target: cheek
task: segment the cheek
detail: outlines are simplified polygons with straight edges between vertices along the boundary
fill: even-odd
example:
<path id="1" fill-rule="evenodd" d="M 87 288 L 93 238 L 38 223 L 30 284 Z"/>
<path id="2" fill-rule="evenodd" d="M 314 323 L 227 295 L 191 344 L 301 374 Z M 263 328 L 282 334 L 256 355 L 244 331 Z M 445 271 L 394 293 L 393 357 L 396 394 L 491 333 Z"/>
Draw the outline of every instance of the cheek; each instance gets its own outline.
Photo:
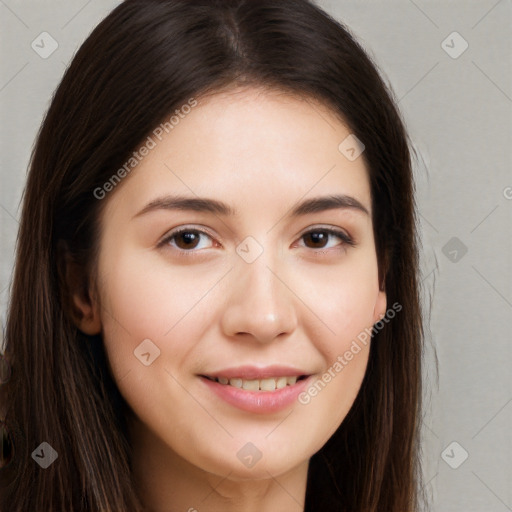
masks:
<path id="1" fill-rule="evenodd" d="M 371 265 L 354 266 L 342 271 L 337 269 L 336 274 L 317 282 L 321 283 L 313 294 L 309 294 L 310 300 L 322 323 L 318 331 L 319 321 L 304 325 L 309 337 L 322 357 L 323 367 L 299 398 L 302 409 L 303 427 L 309 429 L 315 442 L 314 450 L 320 448 L 337 429 L 350 410 L 359 392 L 366 371 L 370 348 L 375 305 L 379 290 L 377 276 Z M 318 327 L 315 331 L 314 324 Z"/>
<path id="2" fill-rule="evenodd" d="M 310 452 L 314 453 L 322 447 L 340 426 L 351 408 L 359 392 L 366 370 L 369 352 L 369 341 L 365 344 L 359 343 L 358 347 L 347 344 L 348 349 L 331 361 L 329 365 L 311 383 L 298 397 L 298 412 L 297 417 L 301 419 L 299 428 L 304 432 L 308 432 L 311 440 Z"/>
<path id="3" fill-rule="evenodd" d="M 310 267 L 308 272 L 299 272 L 294 275 L 294 290 L 303 303 L 299 312 L 300 324 L 317 353 L 321 356 L 322 366 L 310 385 L 299 398 L 301 423 L 301 427 L 312 433 L 312 437 L 316 444 L 312 449 L 319 449 L 336 430 L 350 409 L 358 393 L 365 374 L 368 361 L 376 301 L 379 293 L 376 261 L 373 254 L 358 254 L 357 258 L 347 259 L 346 264 L 330 268 L 325 267 L 315 270 Z"/>
<path id="4" fill-rule="evenodd" d="M 201 297 L 207 292 L 207 283 L 202 286 L 191 286 L 191 277 L 182 273 L 165 271 L 161 266 L 149 266 L 138 257 L 117 254 L 115 267 L 104 265 L 104 279 L 102 285 L 102 311 L 103 337 L 110 368 L 119 390 L 136 415 L 158 432 L 167 432 L 168 438 L 183 437 L 188 428 L 182 425 L 186 420 L 172 414 L 173 410 L 188 411 L 188 417 L 200 417 L 203 411 L 183 390 L 191 376 L 180 374 L 180 369 L 186 367 L 191 357 L 198 352 L 196 340 L 200 340 L 204 331 L 211 322 Z M 136 273 L 134 269 L 145 269 Z"/>
<path id="5" fill-rule="evenodd" d="M 182 267 L 172 268 L 160 258 L 151 260 L 145 252 L 124 250 L 116 252 L 112 251 L 108 260 L 104 260 L 99 274 L 104 276 L 101 286 L 102 307 L 101 312 L 104 339 L 111 366 L 115 374 L 121 377 L 129 371 L 139 372 L 143 369 L 135 357 L 142 342 L 161 356 L 151 364 L 152 368 L 162 365 L 164 360 L 171 361 L 173 368 L 179 368 L 198 347 L 194 340 L 201 340 L 212 324 L 215 310 L 210 300 L 210 295 L 226 270 L 222 268 L 199 270 L 192 270 Z M 144 341 L 149 339 L 155 347 Z"/>
<path id="6" fill-rule="evenodd" d="M 330 364 L 340 355 L 350 348 L 351 342 L 373 326 L 375 306 L 379 293 L 376 261 L 369 255 L 365 255 L 346 263 L 346 265 L 330 269 L 323 268 L 318 271 L 318 275 L 309 272 L 307 279 L 298 280 L 297 293 L 310 308 L 310 314 L 305 313 L 304 318 L 318 318 L 316 322 L 312 320 L 307 321 L 303 324 L 309 338 L 315 341 L 316 348 L 323 354 L 326 362 Z"/>
<path id="7" fill-rule="evenodd" d="M 315 432 L 319 448 L 333 434 L 348 412 L 358 393 L 365 374 L 369 355 L 372 329 L 374 322 L 374 311 L 379 291 L 376 259 L 371 254 L 362 256 L 346 265 L 331 270 L 323 268 L 317 276 L 309 274 L 307 280 L 303 280 L 299 293 L 308 298 L 311 309 L 317 316 L 317 321 L 311 320 L 303 324 L 309 338 L 322 357 L 323 367 L 312 383 L 298 399 L 311 418 L 322 418 L 323 427 L 319 428 L 318 423 L 312 420 L 310 427 Z M 302 317 L 314 319 L 313 314 L 305 311 Z"/>

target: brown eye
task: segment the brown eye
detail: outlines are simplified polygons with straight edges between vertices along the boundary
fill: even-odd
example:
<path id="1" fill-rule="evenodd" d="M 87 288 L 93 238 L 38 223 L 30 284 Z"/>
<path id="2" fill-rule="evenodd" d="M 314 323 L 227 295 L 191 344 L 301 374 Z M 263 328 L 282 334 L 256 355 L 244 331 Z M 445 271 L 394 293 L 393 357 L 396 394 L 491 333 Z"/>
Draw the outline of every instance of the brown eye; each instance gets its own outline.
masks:
<path id="1" fill-rule="evenodd" d="M 310 232 L 303 236 L 307 246 L 311 248 L 324 248 L 329 240 L 329 233 L 322 231 L 317 231 L 315 232 Z"/>
<path id="2" fill-rule="evenodd" d="M 190 231 L 185 231 L 180 233 L 179 233 L 173 237 L 176 243 L 176 246 L 182 249 L 192 249 L 196 248 L 198 244 L 200 239 L 200 235 L 198 233 Z"/>
<path id="3" fill-rule="evenodd" d="M 354 242 L 349 235 L 341 231 L 330 229 L 316 229 L 304 234 L 301 238 L 303 239 L 306 247 L 313 249 L 320 249 L 333 248 L 337 246 L 349 245 L 351 246 L 355 245 Z M 338 243 L 335 243 L 336 239 L 338 239 Z"/>
<path id="4" fill-rule="evenodd" d="M 203 231 L 189 228 L 186 228 L 175 231 L 168 236 L 161 242 L 160 246 L 168 245 L 185 252 L 196 252 L 192 250 L 196 250 L 212 247 L 212 237 L 207 233 Z"/>

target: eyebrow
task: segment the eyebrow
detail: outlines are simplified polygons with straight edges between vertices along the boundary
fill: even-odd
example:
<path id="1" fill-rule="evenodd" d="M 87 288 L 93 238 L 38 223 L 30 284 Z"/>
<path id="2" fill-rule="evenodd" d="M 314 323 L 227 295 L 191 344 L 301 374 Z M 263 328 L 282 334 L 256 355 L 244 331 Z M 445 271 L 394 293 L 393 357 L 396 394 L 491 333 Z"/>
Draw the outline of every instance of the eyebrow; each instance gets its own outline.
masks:
<path id="1" fill-rule="evenodd" d="M 158 210 L 179 210 L 212 213 L 224 216 L 238 216 L 238 211 L 227 204 L 217 200 L 207 198 L 179 196 L 165 196 L 156 199 L 147 204 L 142 210 L 135 214 L 133 218 Z M 369 216 L 369 211 L 362 203 L 352 196 L 344 195 L 330 195 L 304 200 L 292 209 L 289 216 L 294 217 L 336 209 L 348 209 L 358 211 L 363 213 Z"/>

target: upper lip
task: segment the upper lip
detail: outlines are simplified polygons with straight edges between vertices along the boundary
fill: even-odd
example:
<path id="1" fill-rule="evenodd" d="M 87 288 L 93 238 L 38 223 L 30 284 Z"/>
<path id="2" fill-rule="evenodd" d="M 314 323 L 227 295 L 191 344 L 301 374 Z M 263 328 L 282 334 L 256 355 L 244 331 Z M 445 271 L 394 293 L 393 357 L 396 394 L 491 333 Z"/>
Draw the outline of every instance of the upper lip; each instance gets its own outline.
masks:
<path id="1" fill-rule="evenodd" d="M 213 378 L 223 377 L 228 378 L 241 378 L 247 380 L 258 380 L 266 378 L 286 376 L 287 377 L 309 376 L 308 372 L 298 369 L 295 367 L 279 365 L 264 366 L 266 367 L 248 366 L 231 367 L 212 372 L 202 374 L 202 376 Z"/>

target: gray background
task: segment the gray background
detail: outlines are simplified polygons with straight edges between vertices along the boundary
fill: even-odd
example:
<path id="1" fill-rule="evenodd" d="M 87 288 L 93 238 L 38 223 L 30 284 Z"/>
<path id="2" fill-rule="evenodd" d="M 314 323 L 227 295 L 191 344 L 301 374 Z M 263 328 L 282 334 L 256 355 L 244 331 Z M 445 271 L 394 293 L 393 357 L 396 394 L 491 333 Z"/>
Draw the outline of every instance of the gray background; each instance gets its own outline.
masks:
<path id="1" fill-rule="evenodd" d="M 428 0 L 372 1 L 321 0 L 319 4 L 349 27 L 378 64 L 385 79 L 391 84 L 420 158 L 415 170 L 423 245 L 422 270 L 426 319 L 428 323 L 425 383 L 425 414 L 423 422 L 423 446 L 425 489 L 432 499 L 431 510 L 442 512 L 512 511 L 512 382 L 510 368 L 512 360 L 512 270 L 511 61 L 511 1 L 502 0 L 433 2 Z M 0 128 L 0 320 L 4 323 L 22 193 L 29 156 L 42 117 L 71 57 L 95 25 L 119 2 L 94 0 L 59 0 L 33 1 L 0 0 L 0 105 L 2 122 Z M 30 45 L 45 30 L 59 43 L 56 51 L 44 60 Z M 440 366 L 436 375 L 435 353 Z"/>

